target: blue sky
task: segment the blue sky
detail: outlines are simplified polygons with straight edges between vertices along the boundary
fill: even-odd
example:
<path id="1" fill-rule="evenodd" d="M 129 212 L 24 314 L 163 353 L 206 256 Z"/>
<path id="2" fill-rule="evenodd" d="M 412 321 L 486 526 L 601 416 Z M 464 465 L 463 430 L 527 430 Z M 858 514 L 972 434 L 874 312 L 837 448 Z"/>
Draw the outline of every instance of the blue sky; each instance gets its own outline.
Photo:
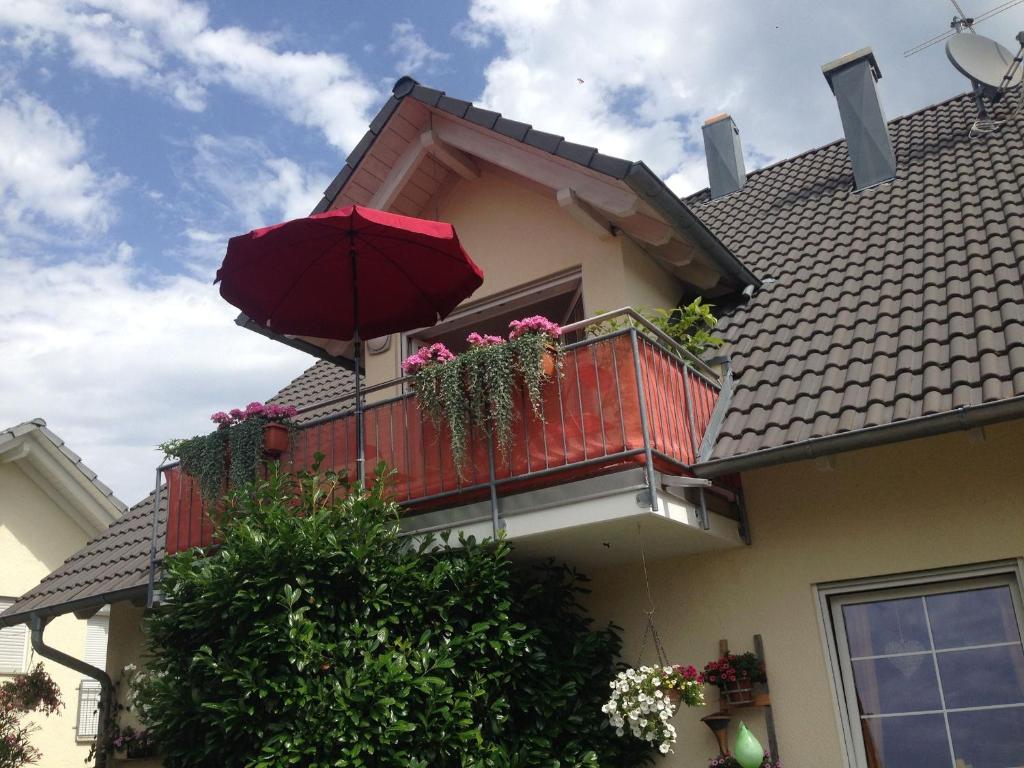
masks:
<path id="1" fill-rule="evenodd" d="M 644 160 L 682 194 L 706 184 L 699 126 L 704 118 L 726 109 L 740 125 L 749 169 L 838 138 L 842 127 L 819 65 L 859 47 L 873 46 L 884 74 L 879 88 L 888 116 L 897 116 L 967 90 L 939 45 L 908 59 L 901 52 L 946 28 L 953 10 L 945 0 L 827 1 L 570 0 L 364 3 L 318 0 L 201 3 L 196 0 L 8 0 L 0 3 L 0 394 L 0 428 L 41 415 L 128 504 L 151 488 L 157 441 L 206 430 L 208 413 L 268 397 L 312 361 L 308 357 L 232 326 L 233 312 L 210 285 L 228 236 L 310 211 L 401 73 L 615 155 Z M 1008 44 L 1024 23 L 1024 3 L 986 22 L 979 30 Z M 975 15 L 998 3 L 964 0 Z"/>

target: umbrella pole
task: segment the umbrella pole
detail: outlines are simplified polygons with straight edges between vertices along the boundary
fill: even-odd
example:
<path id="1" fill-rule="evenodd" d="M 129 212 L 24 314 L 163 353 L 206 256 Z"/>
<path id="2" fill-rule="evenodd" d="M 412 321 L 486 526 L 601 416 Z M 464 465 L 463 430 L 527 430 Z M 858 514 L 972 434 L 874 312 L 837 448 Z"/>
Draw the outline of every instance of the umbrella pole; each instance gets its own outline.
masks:
<path id="1" fill-rule="evenodd" d="M 353 299 L 353 340 L 354 348 L 356 441 L 357 457 L 356 461 L 357 479 L 361 485 L 365 485 L 365 453 L 362 392 L 361 371 L 361 353 L 362 341 L 359 330 L 359 301 L 357 267 L 357 255 L 355 247 L 355 231 L 350 228 L 349 233 Z"/>
<path id="2" fill-rule="evenodd" d="M 361 484 L 365 484 L 365 450 L 363 422 L 364 418 L 362 396 L 362 388 L 360 362 L 362 341 L 356 329 L 353 340 L 354 344 L 355 370 L 355 404 L 357 461 L 357 479 Z"/>

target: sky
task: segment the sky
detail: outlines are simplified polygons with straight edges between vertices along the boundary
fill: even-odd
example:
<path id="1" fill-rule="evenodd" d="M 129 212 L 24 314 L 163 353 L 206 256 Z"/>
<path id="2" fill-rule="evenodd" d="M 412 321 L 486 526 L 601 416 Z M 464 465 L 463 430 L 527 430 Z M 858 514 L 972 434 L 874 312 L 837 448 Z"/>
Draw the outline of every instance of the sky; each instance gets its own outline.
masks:
<path id="1" fill-rule="evenodd" d="M 873 47 L 884 77 L 878 85 L 886 115 L 893 118 L 963 92 L 968 83 L 948 65 L 941 44 L 906 59 L 902 52 L 946 29 L 954 12 L 947 0 L 628 0 L 502 0 L 355 3 L 350 0 L 253 0 L 204 4 L 193 0 L 0 0 L 0 428 L 40 416 L 130 505 L 152 491 L 160 441 L 207 431 L 210 413 L 269 397 L 314 361 L 309 356 L 234 326 L 235 310 L 221 300 L 211 282 L 229 236 L 310 212 L 400 75 L 409 74 L 427 84 L 610 154 L 646 162 L 681 195 L 707 186 L 700 126 L 708 116 L 727 110 L 740 127 L 748 171 L 834 140 L 842 133 L 835 102 L 821 73 L 821 64 L 864 46 Z M 1023 3 L 978 26 L 1008 47 L 1024 24 Z M 961 0 L 966 13 L 980 15 L 1000 0 Z"/>

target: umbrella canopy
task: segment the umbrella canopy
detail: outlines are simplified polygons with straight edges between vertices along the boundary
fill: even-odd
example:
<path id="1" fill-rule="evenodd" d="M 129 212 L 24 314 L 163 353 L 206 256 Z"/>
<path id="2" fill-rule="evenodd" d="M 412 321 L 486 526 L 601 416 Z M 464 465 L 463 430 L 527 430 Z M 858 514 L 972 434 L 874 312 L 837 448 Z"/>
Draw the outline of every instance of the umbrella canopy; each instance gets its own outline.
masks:
<path id="1" fill-rule="evenodd" d="M 339 340 L 365 339 L 432 325 L 443 318 L 482 284 L 483 273 L 462 248 L 451 224 L 414 218 L 355 205 L 259 229 L 230 239 L 223 264 L 216 275 L 222 297 L 260 325 L 281 334 Z"/>

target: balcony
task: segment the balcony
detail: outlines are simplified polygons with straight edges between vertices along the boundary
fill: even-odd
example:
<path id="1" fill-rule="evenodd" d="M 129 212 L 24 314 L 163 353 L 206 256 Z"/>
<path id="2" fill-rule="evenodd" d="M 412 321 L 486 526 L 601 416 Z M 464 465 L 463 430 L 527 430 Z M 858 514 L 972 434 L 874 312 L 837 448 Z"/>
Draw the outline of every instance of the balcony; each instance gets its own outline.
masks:
<path id="1" fill-rule="evenodd" d="M 365 409 L 366 463 L 369 483 L 378 461 L 394 472 L 393 493 L 405 510 L 401 528 L 411 535 L 454 529 L 482 537 L 504 530 L 517 552 L 528 557 L 554 556 L 588 566 L 634 558 L 639 538 L 650 558 L 742 545 L 742 516 L 735 489 L 694 478 L 689 470 L 716 412 L 722 387 L 714 373 L 628 309 L 566 327 L 567 333 L 580 332 L 611 315 L 634 317 L 635 326 L 565 345 L 564 376 L 545 386 L 541 418 L 534 415 L 524 393 L 517 409 L 516 434 L 508 456 L 501 456 L 484 436 L 474 436 L 462 478 L 449 458 L 444 424 L 439 431 L 420 415 L 414 395 L 406 394 L 372 403 Z M 302 423 L 280 465 L 290 471 L 311 467 L 318 452 L 325 457 L 320 468 L 355 472 L 355 422 L 351 411 Z M 175 466 L 165 470 L 169 506 L 167 548 L 169 553 L 211 543 L 213 528 L 195 483 Z M 400 382 L 387 382 L 368 391 L 392 389 Z"/>

